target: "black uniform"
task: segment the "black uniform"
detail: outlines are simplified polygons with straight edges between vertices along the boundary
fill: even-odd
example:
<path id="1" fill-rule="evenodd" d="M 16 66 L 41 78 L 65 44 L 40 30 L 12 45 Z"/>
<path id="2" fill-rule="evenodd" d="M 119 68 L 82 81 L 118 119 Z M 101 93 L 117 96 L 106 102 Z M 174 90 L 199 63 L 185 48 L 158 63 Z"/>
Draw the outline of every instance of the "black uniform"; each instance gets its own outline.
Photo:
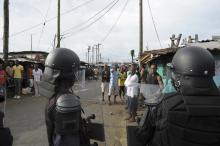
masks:
<path id="1" fill-rule="evenodd" d="M 12 136 L 9 128 L 7 128 L 3 127 L 3 119 L 4 115 L 0 110 L 0 146 L 12 146 L 13 140 L 13 136 Z"/>
<path id="2" fill-rule="evenodd" d="M 40 94 L 44 96 L 50 98 L 46 106 L 45 115 L 47 129 L 48 141 L 50 146 L 77 146 L 81 145 L 80 143 L 80 139 L 81 107 L 79 99 L 71 92 L 70 92 L 75 80 L 75 75 L 78 70 L 80 65 L 80 61 L 78 55 L 70 49 L 62 48 L 57 48 L 50 53 L 47 57 L 45 63 L 45 68 L 42 81 L 39 84 L 39 90 Z"/>
<path id="3" fill-rule="evenodd" d="M 205 49 L 197 47 L 186 47 L 181 49 L 174 55 L 171 66 L 169 65 L 172 71 L 172 81 L 173 85 L 177 91 L 176 93 L 166 95 L 161 102 L 156 105 L 149 108 L 148 114 L 144 125 L 145 129 L 144 134 L 147 139 L 141 139 L 145 145 L 152 146 L 220 146 L 220 93 L 213 80 L 213 77 L 215 73 L 215 64 L 213 56 Z"/>
<path id="4" fill-rule="evenodd" d="M 60 92 L 49 99 L 48 103 L 47 103 L 45 111 L 45 115 L 47 131 L 49 146 L 80 146 L 80 122 L 81 118 L 80 113 L 81 115 L 81 110 L 80 103 L 76 96 L 75 96 L 67 90 L 63 90 L 65 91 Z M 58 107 L 58 99 L 59 101 L 61 97 L 62 99 L 63 97 L 62 102 L 75 102 L 68 107 L 66 106 Z M 65 110 L 70 110 L 68 109 L 63 109 L 65 108 L 73 108 L 72 111 L 64 111 Z M 60 109 L 57 108 L 62 108 L 63 111 L 58 110 Z"/>
<path id="5" fill-rule="evenodd" d="M 69 49 L 63 48 L 57 48 L 51 52 L 47 57 L 45 63 L 45 68 L 42 81 L 39 82 L 39 90 L 40 94 L 44 96 L 49 98 L 45 111 L 45 116 L 49 146 L 90 146 L 90 138 L 97 138 L 90 132 L 89 126 L 93 127 L 93 125 L 89 123 L 91 119 L 95 119 L 95 116 L 90 117 L 85 119 L 81 117 L 81 104 L 78 97 L 73 94 L 72 87 L 74 83 L 76 76 L 75 76 L 80 66 L 80 61 L 78 55 Z M 93 128 L 99 131 L 101 130 Z"/>
<path id="6" fill-rule="evenodd" d="M 151 110 L 149 115 L 153 115 L 156 114 L 156 116 L 149 116 L 148 119 L 150 121 L 154 121 L 148 130 L 152 132 L 151 134 L 153 135 L 152 139 L 148 142 L 149 146 L 202 146 L 206 145 L 215 146 L 219 146 L 220 144 L 220 94 L 217 90 L 214 96 L 212 92 L 211 95 L 189 96 L 184 96 L 178 93 L 175 93 L 166 97 L 162 103 L 155 109 Z"/>
<path id="7" fill-rule="evenodd" d="M 12 146 L 13 141 L 13 137 L 12 136 L 9 128 L 0 128 L 0 146 Z"/>

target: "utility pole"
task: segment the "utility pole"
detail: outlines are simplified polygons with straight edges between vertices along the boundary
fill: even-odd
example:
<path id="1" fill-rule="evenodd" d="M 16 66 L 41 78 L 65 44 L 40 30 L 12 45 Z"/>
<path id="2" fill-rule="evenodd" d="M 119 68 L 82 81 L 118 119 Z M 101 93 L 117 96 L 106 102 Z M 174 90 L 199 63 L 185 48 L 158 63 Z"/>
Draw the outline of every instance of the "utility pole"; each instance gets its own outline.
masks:
<path id="1" fill-rule="evenodd" d="M 92 48 L 92 65 L 94 62 L 94 45 Z"/>
<path id="2" fill-rule="evenodd" d="M 9 38 L 9 0 L 4 0 L 4 27 L 3 42 L 3 52 L 4 56 L 2 57 L 4 57 L 4 61 L 7 62 L 8 58 L 8 54 Z"/>
<path id="3" fill-rule="evenodd" d="M 103 61 L 102 60 L 101 55 L 101 53 L 99 54 L 100 56 L 99 55 L 100 59 L 99 62 Z"/>
<path id="4" fill-rule="evenodd" d="M 98 50 L 97 45 L 95 45 L 95 61 L 96 65 L 98 61 L 97 62 L 98 57 L 98 53 L 96 52 L 98 52 L 97 48 Z"/>
<path id="5" fill-rule="evenodd" d="M 91 48 L 92 47 L 88 46 L 88 65 L 89 63 L 89 53 Z"/>
<path id="6" fill-rule="evenodd" d="M 139 24 L 140 22 L 139 26 L 140 24 L 139 28 L 140 26 L 139 30 L 140 28 L 139 33 L 140 33 L 139 36 L 139 54 L 140 56 L 143 52 L 143 0 L 139 0 L 140 12 L 140 17 L 139 20 L 140 18 L 139 22 L 140 20 Z"/>
<path id="7" fill-rule="evenodd" d="M 97 58 L 98 61 L 96 62 L 100 62 L 100 57 L 99 59 L 100 54 L 99 56 L 100 52 L 100 45 L 102 45 L 98 43 L 97 48 L 98 50 L 97 54 L 98 52 L 98 60 Z"/>
<path id="8" fill-rule="evenodd" d="M 31 60 L 32 58 L 32 33 L 31 35 Z"/>
<path id="9" fill-rule="evenodd" d="M 60 0 L 58 0 L 58 8 L 57 21 L 57 48 L 60 48 Z"/>
<path id="10" fill-rule="evenodd" d="M 53 45 L 53 50 L 55 48 L 56 40 L 56 36 L 57 38 L 56 33 L 54 38 Z"/>
<path id="11" fill-rule="evenodd" d="M 130 54 L 131 53 L 132 62 L 133 64 L 134 52 L 135 54 L 134 50 L 131 50 Z"/>
<path id="12" fill-rule="evenodd" d="M 140 22 L 139 26 L 140 24 L 139 28 L 140 26 L 139 31 L 139 66 L 141 66 L 141 56 L 143 52 L 143 0 L 139 0 L 139 8 L 140 6 L 139 11 L 140 9 L 140 15 L 139 13 L 140 16 L 139 24 Z"/>

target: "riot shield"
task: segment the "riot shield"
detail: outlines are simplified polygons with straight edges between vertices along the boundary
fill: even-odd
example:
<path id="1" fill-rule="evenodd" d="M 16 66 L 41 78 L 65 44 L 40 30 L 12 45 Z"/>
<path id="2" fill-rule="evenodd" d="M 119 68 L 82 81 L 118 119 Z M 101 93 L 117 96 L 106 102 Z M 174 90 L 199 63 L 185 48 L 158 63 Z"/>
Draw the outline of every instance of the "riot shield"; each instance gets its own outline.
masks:
<path id="1" fill-rule="evenodd" d="M 85 89 L 86 84 L 85 75 L 85 68 L 83 67 L 81 67 L 80 70 L 78 70 L 75 74 L 75 82 L 73 88 L 74 91 L 76 92 L 80 92 L 80 90 Z"/>
<path id="2" fill-rule="evenodd" d="M 161 124 L 159 123 L 155 124 L 157 120 L 158 121 L 163 121 L 167 120 L 166 102 L 164 102 L 164 99 L 175 91 L 174 87 L 172 86 L 171 77 L 170 71 L 166 71 L 166 75 L 165 76 L 161 76 L 162 82 L 162 84 L 156 84 L 144 83 L 140 84 L 140 94 L 144 99 L 142 104 L 146 104 L 145 108 L 146 107 L 143 113 L 143 115 L 140 119 L 137 126 L 136 127 L 132 127 L 130 128 L 134 130 L 130 132 L 131 134 L 135 135 L 136 139 L 130 140 L 129 145 L 129 146 L 133 145 L 142 146 L 146 146 L 151 140 L 154 134 L 154 129 L 155 131 L 156 126 L 162 126 L 162 122 Z M 163 113 L 158 113 L 159 108 L 165 109 L 163 110 L 159 110 Z M 157 119 L 161 118 L 160 119 L 160 120 Z"/>
<path id="3" fill-rule="evenodd" d="M 216 85 L 220 90 L 220 62 L 218 61 L 216 61 L 215 64 L 215 76 L 213 78 Z"/>
<path id="4" fill-rule="evenodd" d="M 102 117 L 96 115 L 100 115 L 102 111 L 100 111 L 100 107 L 99 100 L 100 92 L 94 92 L 94 90 L 99 90 L 100 86 L 99 87 L 100 83 L 98 81 L 97 83 L 98 77 L 98 73 L 96 78 L 88 80 L 86 77 L 86 68 L 84 67 L 80 67 L 80 69 L 75 75 L 76 79 L 73 88 L 72 86 L 73 93 L 80 97 L 81 105 L 81 106 L 84 111 L 84 113 L 82 115 L 83 121 L 83 125 L 85 129 L 86 133 L 85 137 L 93 141 L 99 142 L 101 143 L 105 141 L 105 138 L 104 125 Z M 93 115 L 93 114 L 97 116 L 97 117 L 92 118 L 88 115 Z"/>
<path id="5" fill-rule="evenodd" d="M 105 141 L 104 125 L 103 123 L 95 123 L 91 122 L 90 124 L 89 122 L 89 128 L 88 126 L 89 132 L 89 138 L 97 141 L 101 141 L 101 142 Z"/>

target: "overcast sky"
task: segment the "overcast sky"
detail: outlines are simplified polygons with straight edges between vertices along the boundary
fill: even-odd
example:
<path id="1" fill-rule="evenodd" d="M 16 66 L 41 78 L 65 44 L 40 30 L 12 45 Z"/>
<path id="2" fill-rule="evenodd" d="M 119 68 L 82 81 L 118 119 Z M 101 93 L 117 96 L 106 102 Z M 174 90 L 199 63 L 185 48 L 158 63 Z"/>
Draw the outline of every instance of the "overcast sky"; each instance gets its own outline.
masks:
<path id="1" fill-rule="evenodd" d="M 69 48 L 73 50 L 79 55 L 81 60 L 85 60 L 87 49 L 89 45 L 101 43 L 100 49 L 104 61 L 110 60 L 111 61 L 126 61 L 130 60 L 130 50 L 134 48 L 136 56 L 138 55 L 139 37 L 139 0 L 128 0 L 128 3 L 117 24 L 112 31 L 104 41 L 103 40 L 111 28 L 118 18 L 127 0 L 119 0 L 106 15 L 98 21 L 86 29 L 85 28 L 92 23 L 106 11 L 106 10 L 89 21 L 87 20 L 106 7 L 111 1 L 117 2 L 117 0 L 61 0 L 61 13 L 70 12 L 61 16 L 61 34 L 69 33 L 61 42 L 61 46 Z M 199 39 L 210 39 L 212 35 L 220 35 L 220 0 L 150 0 L 151 7 L 161 43 L 163 48 L 167 47 L 170 42 L 169 38 L 173 34 L 183 33 L 183 39 L 189 35 L 199 34 Z M 47 20 L 56 16 L 57 0 L 10 0 L 10 36 L 25 29 L 44 22 L 48 10 Z M 39 51 L 51 51 L 54 37 L 56 33 L 56 19 L 55 19 L 45 23 L 45 26 L 43 30 L 43 24 L 35 28 L 10 37 L 9 47 L 9 51 L 26 51 L 31 49 L 31 33 L 33 37 L 33 50 Z M 144 24 L 144 50 L 148 45 L 150 49 L 158 49 L 160 46 L 156 36 L 146 0 L 143 0 Z M 0 12 L 0 28 L 1 38 L 3 35 L 3 0 L 0 0 L 0 7 L 2 8 Z M 87 4 L 73 11 L 69 11 L 87 1 Z M 3 43 L 1 39 L 0 44 L 0 49 L 2 52 Z M 65 32 L 63 31 L 70 29 L 69 31 Z"/>

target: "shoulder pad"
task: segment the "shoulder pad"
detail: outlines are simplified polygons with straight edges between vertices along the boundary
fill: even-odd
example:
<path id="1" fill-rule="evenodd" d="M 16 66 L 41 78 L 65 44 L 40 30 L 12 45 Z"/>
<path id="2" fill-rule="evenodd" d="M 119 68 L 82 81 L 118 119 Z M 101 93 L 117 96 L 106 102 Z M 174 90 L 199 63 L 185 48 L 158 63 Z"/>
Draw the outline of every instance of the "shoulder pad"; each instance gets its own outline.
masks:
<path id="1" fill-rule="evenodd" d="M 72 94 L 62 94 L 64 95 L 60 95 L 57 100 L 56 103 L 56 111 L 58 112 L 65 113 L 74 112 L 80 110 L 81 110 L 81 104 L 77 96 L 76 96 Z"/>

